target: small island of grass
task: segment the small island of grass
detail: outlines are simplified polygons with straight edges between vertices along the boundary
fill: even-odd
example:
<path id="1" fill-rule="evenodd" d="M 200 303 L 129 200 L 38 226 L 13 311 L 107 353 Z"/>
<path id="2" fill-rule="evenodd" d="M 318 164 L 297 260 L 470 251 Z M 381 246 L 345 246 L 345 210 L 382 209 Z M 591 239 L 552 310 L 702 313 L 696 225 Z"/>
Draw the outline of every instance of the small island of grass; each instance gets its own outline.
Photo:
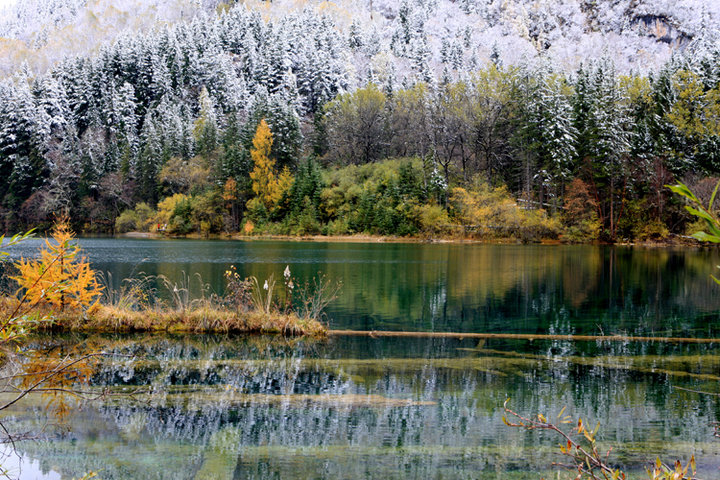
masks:
<path id="1" fill-rule="evenodd" d="M 284 272 L 281 285 L 271 276 L 262 283 L 256 277 L 242 278 L 233 267 L 225 272 L 225 293 L 221 295 L 211 291 L 198 274 L 194 277 L 184 274 L 181 281 L 176 282 L 162 275 L 124 279 L 119 287 L 112 286 L 112 277 L 95 272 L 81 252 L 66 221 L 60 219 L 35 260 L 22 259 L 14 265 L 18 273 L 10 277 L 20 286 L 17 292 L 0 297 L 0 312 L 8 321 L 9 330 L 21 335 L 28 329 L 106 332 L 159 332 L 271 334 L 324 337 L 328 329 L 321 321 L 324 309 L 339 291 L 340 285 L 320 276 L 302 285 L 296 284 L 288 267 Z M 194 278 L 197 282 L 198 297 L 190 295 Z"/>

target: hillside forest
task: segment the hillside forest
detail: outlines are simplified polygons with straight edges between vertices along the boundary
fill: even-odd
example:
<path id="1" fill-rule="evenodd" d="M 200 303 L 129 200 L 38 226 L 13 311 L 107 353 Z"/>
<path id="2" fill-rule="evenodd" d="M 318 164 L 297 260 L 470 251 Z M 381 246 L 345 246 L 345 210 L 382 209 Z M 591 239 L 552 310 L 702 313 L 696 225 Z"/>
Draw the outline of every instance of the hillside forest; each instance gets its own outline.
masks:
<path id="1" fill-rule="evenodd" d="M 388 52 L 381 50 L 375 31 L 354 21 L 347 30 L 314 9 L 270 19 L 240 5 L 140 34 L 124 36 L 91 54 L 69 57 L 40 74 L 25 67 L 0 81 L 0 228 L 11 231 L 51 225 L 58 212 L 66 213 L 79 233 L 158 231 L 171 235 L 220 234 L 453 236 L 535 240 L 556 238 L 573 241 L 659 240 L 694 229 L 690 218 L 666 186 L 681 180 L 702 198 L 709 199 L 720 170 L 720 47 L 696 42 L 655 71 L 619 73 L 609 57 L 587 61 L 571 72 L 557 67 L 549 60 L 507 65 L 499 53 L 484 61 L 468 57 L 469 39 L 443 43 L 438 53 L 430 51 L 422 20 L 433 13 L 415 1 L 401 5 Z M 440 63 L 429 61 L 437 53 Z"/>

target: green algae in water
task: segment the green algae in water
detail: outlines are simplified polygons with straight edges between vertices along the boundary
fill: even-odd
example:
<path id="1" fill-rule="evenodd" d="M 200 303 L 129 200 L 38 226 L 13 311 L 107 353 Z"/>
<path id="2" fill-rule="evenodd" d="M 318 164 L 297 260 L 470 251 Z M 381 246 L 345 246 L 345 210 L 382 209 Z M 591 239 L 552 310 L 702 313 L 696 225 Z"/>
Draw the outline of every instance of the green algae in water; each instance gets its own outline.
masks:
<path id="1" fill-rule="evenodd" d="M 91 391 L 139 392 L 135 398 L 119 397 L 83 407 L 61 429 L 47 428 L 43 398 L 34 395 L 4 414 L 3 422 L 14 431 L 46 431 L 45 441 L 19 445 L 23 454 L 68 479 L 95 469 L 103 479 L 286 478 L 485 478 L 500 479 L 557 478 L 548 469 L 557 441 L 544 434 L 522 432 L 502 426 L 500 408 L 509 395 L 518 412 L 554 415 L 565 405 L 572 416 L 602 422 L 601 443 L 614 446 L 615 459 L 643 479 L 642 463 L 660 456 L 669 461 L 695 453 L 703 479 L 720 478 L 720 454 L 710 424 L 720 418 L 720 399 L 681 389 L 719 392 L 720 360 L 716 345 L 505 340 L 331 338 L 326 342 L 260 337 L 134 335 L 104 337 L 111 349 L 135 359 L 112 358 L 94 375 Z M 233 263 L 241 275 L 279 276 L 287 264 L 300 284 L 320 272 L 345 284 L 340 296 L 327 310 L 332 328 L 485 332 L 720 337 L 720 295 L 708 276 L 720 261 L 716 250 L 583 246 L 336 244 L 288 242 L 240 242 L 80 239 L 94 266 L 120 280 L 140 270 L 174 279 L 198 273 L 220 293 L 224 271 Z M 37 347 L 71 346 L 88 336 L 66 335 L 33 338 Z"/>
<path id="2" fill-rule="evenodd" d="M 707 389 L 717 383 L 714 369 L 719 360 L 712 345 L 584 345 L 567 342 L 486 341 L 481 344 L 453 339 L 338 339 L 310 343 L 242 337 L 153 336 L 103 337 L 91 339 L 120 355 L 106 359 L 87 389 L 137 393 L 133 397 L 115 396 L 104 402 L 88 405 L 69 418 L 65 429 L 49 430 L 45 441 L 20 445 L 23 455 L 70 479 L 92 469 L 104 479 L 287 478 L 483 478 L 492 479 L 554 478 L 548 463 L 558 459 L 555 437 L 507 428 L 501 422 L 501 406 L 508 395 L 519 412 L 554 415 L 565 405 L 569 414 L 602 424 L 601 443 L 613 447 L 618 464 L 641 474 L 644 462 L 659 456 L 670 460 L 695 454 L 704 478 L 719 478 L 720 444 L 709 425 L 720 416 L 719 398 L 699 395 L 674 388 Z M 15 431 L 38 429 L 48 421 L 41 416 L 44 398 L 34 395 L 8 412 L 5 423 Z M 72 336 L 34 338 L 37 345 L 72 344 L 80 339 Z"/>

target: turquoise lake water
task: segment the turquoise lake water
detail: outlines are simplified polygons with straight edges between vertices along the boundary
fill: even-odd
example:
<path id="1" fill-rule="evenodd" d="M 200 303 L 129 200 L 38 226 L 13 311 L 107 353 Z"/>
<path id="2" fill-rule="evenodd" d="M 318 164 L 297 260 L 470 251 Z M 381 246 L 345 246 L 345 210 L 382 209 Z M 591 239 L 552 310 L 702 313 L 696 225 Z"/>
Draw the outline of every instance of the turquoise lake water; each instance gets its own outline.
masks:
<path id="1" fill-rule="evenodd" d="M 87 404 L 58 427 L 49 428 L 42 397 L 32 398 L 8 412 L 4 423 L 18 431 L 36 431 L 45 426 L 46 435 L 38 442 L 22 442 L 19 447 L 27 466 L 23 478 L 72 478 L 94 469 L 102 479 L 303 478 L 557 478 L 548 472 L 551 461 L 560 461 L 556 438 L 541 432 L 525 432 L 502 425 L 502 405 L 507 397 L 518 413 L 556 415 L 561 409 L 593 426 L 600 421 L 602 446 L 613 446 L 614 462 L 644 479 L 643 466 L 657 456 L 672 461 L 695 453 L 702 479 L 720 478 L 720 439 L 715 438 L 713 425 L 720 417 L 720 397 L 688 391 L 720 392 L 720 355 L 715 344 L 537 340 L 335 337 L 322 341 L 259 337 L 139 335 L 87 336 L 62 334 L 36 337 L 34 347 L 60 353 L 87 342 L 113 353 L 95 371 L 89 388 L 126 394 Z M 583 246 L 268 242 L 108 239 L 81 239 L 81 244 L 96 270 L 110 271 L 114 280 L 141 273 L 177 278 L 198 273 L 220 294 L 223 289 L 223 272 L 233 264 L 242 275 L 280 276 L 287 265 L 299 283 L 321 273 L 344 284 L 340 296 L 326 311 L 331 328 L 506 333 L 611 334 L 720 338 L 720 289 L 708 278 L 720 261 L 716 250 Z M 37 248 L 37 240 L 13 251 L 13 255 L 30 255 Z"/>

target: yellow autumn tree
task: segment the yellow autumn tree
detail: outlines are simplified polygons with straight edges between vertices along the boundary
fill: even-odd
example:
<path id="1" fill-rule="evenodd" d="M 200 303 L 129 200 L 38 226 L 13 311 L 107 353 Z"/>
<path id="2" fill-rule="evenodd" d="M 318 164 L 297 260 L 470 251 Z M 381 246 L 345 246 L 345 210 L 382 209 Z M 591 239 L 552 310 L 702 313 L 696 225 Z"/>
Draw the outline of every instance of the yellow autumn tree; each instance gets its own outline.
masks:
<path id="1" fill-rule="evenodd" d="M 274 205 L 277 205 L 281 201 L 284 194 L 289 191 L 293 184 L 294 178 L 287 167 L 284 167 L 277 177 L 275 189 L 273 196 Z"/>
<path id="2" fill-rule="evenodd" d="M 677 128 L 689 137 L 699 139 L 709 136 L 720 136 L 720 86 L 712 89 L 706 89 L 700 76 L 690 71 L 680 70 L 674 76 L 674 86 L 677 92 L 677 99 L 670 112 L 666 114 L 666 118 Z"/>
<path id="3" fill-rule="evenodd" d="M 51 238 L 46 239 L 38 260 L 22 259 L 15 264 L 19 272 L 17 276 L 12 277 L 19 285 L 23 300 L 31 304 L 46 304 L 61 310 L 67 308 L 87 310 L 97 304 L 97 299 L 103 287 L 98 283 L 95 272 L 91 269 L 86 257 L 80 256 L 80 247 L 73 242 L 74 235 L 65 219 L 61 219 L 54 226 Z"/>
<path id="4" fill-rule="evenodd" d="M 237 189 L 237 182 L 232 178 L 228 178 L 224 185 L 223 190 L 222 199 L 229 203 L 237 200 L 238 187 Z"/>
<path id="5" fill-rule="evenodd" d="M 275 161 L 270 155 L 273 142 L 273 137 L 266 120 L 262 119 L 253 138 L 253 147 L 250 154 L 254 164 L 253 170 L 250 174 L 252 182 L 252 188 L 257 200 L 268 210 L 277 206 L 285 192 L 289 190 L 293 182 L 293 178 L 286 166 L 278 175 L 275 169 Z"/>

